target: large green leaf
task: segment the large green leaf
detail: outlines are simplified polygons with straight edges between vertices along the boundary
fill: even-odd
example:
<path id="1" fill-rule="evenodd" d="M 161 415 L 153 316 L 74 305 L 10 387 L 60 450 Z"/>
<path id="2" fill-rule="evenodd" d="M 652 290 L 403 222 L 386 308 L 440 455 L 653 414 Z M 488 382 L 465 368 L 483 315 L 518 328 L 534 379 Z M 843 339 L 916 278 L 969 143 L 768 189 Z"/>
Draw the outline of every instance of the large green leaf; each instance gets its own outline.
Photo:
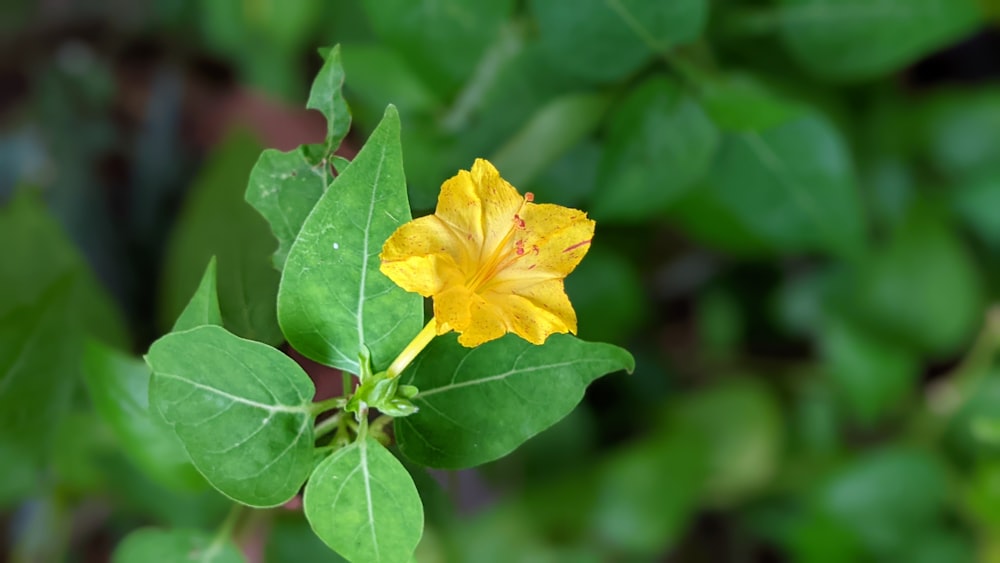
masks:
<path id="1" fill-rule="evenodd" d="M 390 105 L 382 122 L 350 165 L 336 179 L 306 220 L 288 255 L 278 296 L 279 321 L 286 338 L 299 352 L 318 362 L 359 374 L 359 357 L 366 346 L 376 369 L 384 368 L 422 327 L 422 297 L 401 289 L 379 271 L 379 254 L 383 244 L 395 229 L 410 219 L 399 137 L 400 128 L 398 112 Z"/>
<path id="2" fill-rule="evenodd" d="M 218 297 L 216 275 L 216 261 L 214 256 L 209 262 L 205 272 L 194 294 L 172 328 L 172 332 L 178 332 L 204 325 L 222 325 L 222 317 Z"/>
<path id="3" fill-rule="evenodd" d="M 152 528 L 143 528 L 130 533 L 116 548 L 111 558 L 112 563 L 146 563 L 152 561 L 159 561 L 175 563 L 245 563 L 245 559 L 238 549 L 230 540 L 223 538 L 214 538 L 202 531 L 185 529 L 167 530 Z"/>
<path id="4" fill-rule="evenodd" d="M 0 317 L 0 448 L 4 461 L 0 466 L 0 506 L 32 493 L 31 487 L 38 481 L 57 427 L 68 407 L 71 394 L 77 383 L 75 370 L 80 351 L 80 335 L 73 323 L 69 304 L 75 286 L 73 278 L 65 278 L 50 285 L 35 303 L 10 310 Z"/>
<path id="5" fill-rule="evenodd" d="M 674 46 L 696 40 L 708 19 L 708 2 L 704 0 L 675 0 L 668 2 L 651 2 L 643 0 L 579 0 L 571 3 L 558 0 L 534 0 L 529 3 L 539 25 L 541 45 L 545 56 L 568 71 L 588 79 L 610 81 L 621 79 L 635 72 L 655 54 L 664 53 Z"/>
<path id="6" fill-rule="evenodd" d="M 423 531 L 423 508 L 416 487 L 404 467 L 393 455 L 374 439 L 366 438 L 340 449 L 321 463 L 310 478 L 305 490 L 303 502 L 306 515 L 316 534 L 329 546 L 346 559 L 358 563 L 377 562 L 388 563 L 409 561 Z"/>
<path id="7" fill-rule="evenodd" d="M 793 55 L 806 68 L 819 76 L 846 80 L 872 77 L 899 69 L 923 56 L 968 34 L 983 18 L 976 0 L 779 0 L 782 37 Z"/>
<path id="8" fill-rule="evenodd" d="M 403 382 L 417 386 L 421 391 L 412 400 L 420 410 L 417 414 L 395 420 L 396 435 L 403 453 L 412 460 L 432 467 L 451 468 L 471 467 L 506 455 L 526 440 L 560 420 L 579 403 L 587 386 L 598 377 L 619 370 L 633 370 L 635 361 L 627 351 L 609 344 L 585 342 L 569 335 L 551 335 L 544 345 L 536 346 L 512 334 L 472 349 L 458 345 L 457 336 L 450 334 L 435 339 L 402 376 Z"/>
<path id="9" fill-rule="evenodd" d="M 864 223 L 850 156 L 840 135 L 824 118 L 808 114 L 780 125 L 759 131 L 733 132 L 725 135 L 718 155 L 706 179 L 708 195 L 749 231 L 775 249 L 786 251 L 825 250 L 842 254 L 856 253 L 863 243 Z"/>
<path id="10" fill-rule="evenodd" d="M 282 504 L 295 495 L 313 467 L 313 417 L 310 408 L 315 389 L 311 380 L 291 358 L 270 346 L 240 338 L 217 326 L 206 325 L 183 332 L 167 334 L 153 344 L 146 358 L 153 371 L 149 402 L 175 430 L 195 466 L 215 488 L 227 496 L 250 506 L 267 507 Z"/>
<path id="11" fill-rule="evenodd" d="M 599 171 L 598 188 L 591 209 L 596 219 L 641 220 L 654 217 L 703 177 L 708 170 L 719 141 L 718 132 L 695 99 L 683 92 L 679 85 L 663 77 L 654 77 L 635 89 L 617 108 L 611 120 L 607 144 Z"/>
<path id="12" fill-rule="evenodd" d="M 450 98 L 473 72 L 487 48 L 499 36 L 501 28 L 515 6 L 513 0 L 486 0 L 475 2 L 466 2 L 462 0 L 440 0 L 433 2 L 414 2 L 407 0 L 365 0 L 362 4 L 376 34 L 386 43 L 398 51 L 442 98 Z"/>
<path id="13" fill-rule="evenodd" d="M 162 283 L 160 316 L 163 326 L 170 326 L 187 304 L 199 283 L 208 262 L 214 254 L 218 263 L 218 296 L 225 325 L 240 336 L 272 344 L 281 343 L 282 337 L 276 321 L 275 300 L 279 278 L 269 258 L 276 245 L 266 223 L 243 199 L 248 175 L 261 149 L 254 139 L 239 133 L 226 141 L 210 158 L 191 187 L 189 196 L 168 245 Z"/>
<path id="14" fill-rule="evenodd" d="M 164 486 L 174 489 L 196 489 L 204 487 L 204 481 L 192 466 L 187 454 L 171 428 L 149 409 L 150 370 L 146 363 L 95 342 L 86 345 L 83 360 L 83 374 L 95 409 L 111 428 L 123 450 L 144 473 Z"/>

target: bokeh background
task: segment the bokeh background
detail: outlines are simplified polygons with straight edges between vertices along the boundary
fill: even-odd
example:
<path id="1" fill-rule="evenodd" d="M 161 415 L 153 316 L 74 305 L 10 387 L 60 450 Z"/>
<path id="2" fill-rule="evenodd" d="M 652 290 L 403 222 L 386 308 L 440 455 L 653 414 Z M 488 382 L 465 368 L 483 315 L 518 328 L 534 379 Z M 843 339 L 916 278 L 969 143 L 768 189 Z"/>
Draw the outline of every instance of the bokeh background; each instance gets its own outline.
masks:
<path id="1" fill-rule="evenodd" d="M 586 209 L 599 225 L 590 254 L 567 282 L 583 338 L 623 344 L 636 355 L 638 369 L 598 380 L 573 414 L 507 458 L 469 472 L 417 476 L 429 515 L 419 561 L 936 562 L 1000 561 L 1000 374 L 994 365 L 1000 341 L 1000 313 L 991 309 L 1000 284 L 1000 10 L 985 0 L 8 0 L 0 3 L 0 551 L 14 561 L 105 561 L 122 535 L 140 525 L 215 528 L 228 507 L 215 492 L 171 489 L 123 453 L 81 382 L 82 341 L 93 336 L 138 356 L 168 327 L 189 297 L 210 255 L 218 256 L 222 306 L 244 333 L 275 344 L 273 241 L 266 224 L 242 199 L 249 172 L 263 147 L 289 149 L 324 138 L 323 117 L 302 109 L 324 45 L 341 44 L 354 125 L 342 153 L 357 151 L 388 102 L 401 110 L 407 176 L 415 215 L 432 209 L 440 183 L 477 157 L 489 157 L 509 180 L 538 199 Z M 335 561 L 293 507 L 256 514 L 240 540 L 253 561 Z M 27 365 L 39 373 L 30 402 L 4 399 L 4 376 Z"/>

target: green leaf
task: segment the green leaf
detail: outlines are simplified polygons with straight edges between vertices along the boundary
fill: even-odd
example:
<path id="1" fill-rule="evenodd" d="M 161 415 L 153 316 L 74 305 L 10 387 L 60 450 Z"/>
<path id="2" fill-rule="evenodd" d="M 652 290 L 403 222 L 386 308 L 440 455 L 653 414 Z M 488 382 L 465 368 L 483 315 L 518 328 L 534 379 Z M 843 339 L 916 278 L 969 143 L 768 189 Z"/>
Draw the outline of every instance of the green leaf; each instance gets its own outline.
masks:
<path id="1" fill-rule="evenodd" d="M 771 90 L 754 75 L 736 73 L 709 78 L 700 84 L 702 91 L 702 100 L 705 110 L 719 128 L 726 131 L 742 131 L 768 129 L 795 118 L 803 109 L 801 105 L 781 97 Z"/>
<path id="2" fill-rule="evenodd" d="M 255 507 L 279 506 L 295 495 L 313 467 L 313 416 L 310 409 L 315 390 L 311 380 L 293 360 L 281 352 L 263 344 L 237 337 L 218 326 L 206 325 L 183 332 L 169 334 L 154 342 L 146 358 L 153 372 L 149 401 L 173 428 L 195 466 L 214 487 L 236 501 Z"/>
<path id="3" fill-rule="evenodd" d="M 394 107 L 389 106 L 381 123 L 349 166 L 337 178 L 306 220 L 289 254 L 282 277 L 278 298 L 281 327 L 290 344 L 303 355 L 321 363 L 360 375 L 359 356 L 367 345 L 375 371 L 382 370 L 422 327 L 423 298 L 399 287 L 381 273 L 379 256 L 383 243 L 397 227 L 410 220 L 399 135 L 399 117 Z"/>
<path id="4" fill-rule="evenodd" d="M 461 346 L 453 333 L 435 339 L 402 376 L 404 383 L 414 385 L 421 390 L 411 401 L 421 410 L 413 415 L 393 422 L 401 451 L 409 458 L 424 465 L 443 468 L 472 467 L 504 456 L 525 441 L 564 417 L 579 403 L 587 386 L 598 377 L 617 370 L 634 370 L 634 360 L 626 350 L 607 344 L 585 342 L 568 335 L 551 335 L 544 345 L 536 346 L 512 334 L 472 349 Z"/>
<path id="5" fill-rule="evenodd" d="M 863 244 L 864 224 L 850 155 L 838 132 L 824 119 L 813 113 L 765 130 L 726 134 L 717 157 L 711 166 L 706 182 L 709 195 L 746 229 L 777 250 L 788 251 L 825 250 L 841 254 L 856 253 Z"/>
<path id="6" fill-rule="evenodd" d="M 979 180 L 996 174 L 1000 169 L 1000 91 L 995 88 L 968 89 L 946 91 L 931 98 L 916 116 L 920 118 L 920 139 L 925 155 L 935 169 L 953 182 Z M 912 114 L 905 114 L 912 119 Z"/>
<path id="7" fill-rule="evenodd" d="M 0 451 L 9 462 L 0 465 L 0 505 L 32 493 L 19 487 L 33 485 L 38 481 L 58 424 L 68 408 L 72 392 L 77 384 L 75 368 L 79 357 L 80 338 L 68 305 L 75 287 L 74 278 L 65 278 L 50 285 L 34 304 L 7 311 L 0 319 Z"/>
<path id="8" fill-rule="evenodd" d="M 159 483 L 172 489 L 190 490 L 204 488 L 204 481 L 192 466 L 187 454 L 169 426 L 149 409 L 150 370 L 146 363 L 95 342 L 89 342 L 86 347 L 83 358 L 83 374 L 95 409 L 111 428 L 124 452 L 147 475 Z"/>
<path id="9" fill-rule="evenodd" d="M 218 264 L 218 297 L 225 326 L 238 335 L 271 344 L 279 344 L 283 339 L 276 321 L 275 300 L 279 278 L 269 258 L 276 245 L 266 223 L 243 199 L 248 175 L 261 150 L 257 142 L 245 135 L 235 135 L 227 140 L 209 159 L 193 185 L 167 248 L 163 275 L 160 306 L 160 316 L 163 326 L 169 326 L 180 315 L 198 286 L 207 264 L 214 254 Z"/>
<path id="10" fill-rule="evenodd" d="M 981 11 L 975 0 L 882 0 L 875 2 L 868 0 L 780 0 L 781 8 L 777 15 L 781 26 L 781 35 L 792 54 L 806 69 L 821 77 L 844 80 L 869 78 L 897 70 L 938 49 L 951 43 L 972 32 L 982 19 Z"/>
<path id="11" fill-rule="evenodd" d="M 326 151 L 329 155 L 338 147 L 350 128 L 351 116 L 349 108 L 342 92 L 344 80 L 344 71 L 341 59 L 341 47 L 337 45 L 324 52 L 324 62 L 313 83 L 306 105 L 307 109 L 314 109 L 320 111 L 325 117 L 327 121 Z"/>
<path id="12" fill-rule="evenodd" d="M 273 256 L 274 266 L 279 270 L 283 268 L 289 251 L 305 220 L 332 180 L 330 164 L 325 158 L 316 164 L 311 156 L 321 149 L 316 145 L 308 145 L 286 153 L 271 148 L 263 151 L 251 172 L 245 196 L 247 202 L 255 208 L 268 222 L 274 235 L 280 244 Z"/>
<path id="13" fill-rule="evenodd" d="M 933 527 L 944 514 L 943 510 L 949 494 L 949 485 L 945 468 L 939 459 L 924 451 L 895 447 L 868 454 L 844 469 L 832 479 L 819 496 L 819 505 L 842 525 L 856 534 L 875 556 L 874 560 L 895 560 L 889 554 L 905 549 L 909 543 Z"/>
<path id="14" fill-rule="evenodd" d="M 591 207 L 594 217 L 600 220 L 638 221 L 654 217 L 704 177 L 710 165 L 719 141 L 719 134 L 696 100 L 684 92 L 679 85 L 663 77 L 654 77 L 635 89 L 616 109 L 611 119 L 606 149 L 599 169 L 598 188 Z"/>
<path id="15" fill-rule="evenodd" d="M 842 319 L 831 319 L 824 328 L 820 342 L 822 355 L 826 360 L 830 377 L 839 390 L 850 410 L 862 423 L 871 424 L 877 421 L 911 392 L 920 373 L 917 357 L 911 350 Z"/>
<path id="16" fill-rule="evenodd" d="M 645 288 L 634 263 L 600 241 L 596 241 L 588 253 L 587 257 L 565 281 L 565 289 L 578 316 L 579 336 L 591 341 L 622 343 L 631 336 L 648 314 L 647 303 L 644 297 Z"/>
<path id="17" fill-rule="evenodd" d="M 216 277 L 216 259 L 212 257 L 194 294 L 172 328 L 171 332 L 178 332 L 204 325 L 222 325 L 222 317 L 218 297 Z"/>
<path id="18" fill-rule="evenodd" d="M 296 512 L 289 514 L 276 515 L 271 524 L 265 548 L 264 561 L 279 563 L 283 562 L 306 561 L 332 563 L 338 563 L 345 560 L 334 553 L 331 553 L 330 548 L 318 538 L 301 512 Z"/>
<path id="19" fill-rule="evenodd" d="M 902 344 L 938 356 L 952 354 L 968 343 L 980 321 L 984 299 L 982 282 L 972 257 L 949 223 L 941 219 L 939 208 L 928 205 L 915 208 L 886 243 L 863 262 L 853 276 L 844 280 L 831 305 L 869 327 L 895 339 Z"/>
<path id="20" fill-rule="evenodd" d="M 349 89 L 356 99 L 360 98 L 364 106 L 379 112 L 387 105 L 391 103 L 396 105 L 404 116 L 409 112 L 418 113 L 429 112 L 441 108 L 441 103 L 425 83 L 420 75 L 400 55 L 390 48 L 379 44 L 343 45 L 343 58 L 345 71 L 350 77 Z"/>
<path id="21" fill-rule="evenodd" d="M 51 217 L 37 193 L 25 190 L 16 194 L 0 211 L 0 240 L 19 242 L 8 245 L 3 254 L 6 263 L 17 266 L 4 268 L 0 273 L 0 316 L 14 308 L 34 304 L 59 280 L 69 276 L 76 276 L 76 286 L 65 305 L 74 307 L 74 315 L 91 335 L 103 341 L 123 348 L 128 346 L 129 339 L 124 320 L 108 293 L 102 288 L 79 252 L 56 221 Z"/>
<path id="22" fill-rule="evenodd" d="M 697 433 L 667 432 L 609 454 L 599 471 L 596 486 L 596 505 L 593 510 L 593 532 L 601 541 L 633 555 L 655 556 L 663 553 L 682 538 L 687 526 L 694 514 L 701 496 L 708 464 L 705 443 Z"/>
<path id="23" fill-rule="evenodd" d="M 655 54 L 667 53 L 674 46 L 690 42 L 698 38 L 708 19 L 708 2 L 704 0 L 674 0 L 670 2 L 651 2 L 643 0 L 582 0 L 574 2 L 564 2 L 560 0 L 531 0 L 530 6 L 539 27 L 542 51 L 546 58 L 579 76 L 598 81 L 613 81 L 621 79 L 638 70 Z"/>
<path id="24" fill-rule="evenodd" d="M 514 7 L 514 0 L 484 0 L 472 3 L 461 0 L 440 0 L 433 2 L 412 2 L 408 0 L 364 0 L 363 6 L 376 35 L 408 61 L 441 98 L 450 98 L 473 72 L 487 48 L 495 40 Z"/>
<path id="25" fill-rule="evenodd" d="M 609 101 L 608 97 L 600 94 L 573 94 L 556 98 L 543 107 L 531 117 L 530 121 L 497 151 L 491 160 L 512 185 L 524 185 L 531 182 L 560 156 L 594 130 L 600 122 Z"/>
<path id="26" fill-rule="evenodd" d="M 708 449 L 705 490 L 712 502 L 730 505 L 741 501 L 760 490 L 772 480 L 779 467 L 783 442 L 783 423 L 778 403 L 767 388 L 749 378 L 734 380 L 685 398 L 669 409 L 669 421 L 683 430 L 685 434 L 697 434 Z"/>
<path id="27" fill-rule="evenodd" d="M 330 547 L 346 559 L 356 562 L 406 563 L 410 560 L 423 532 L 423 509 L 416 487 L 404 467 L 393 455 L 374 439 L 368 438 L 353 443 L 337 451 L 320 464 L 310 478 L 305 490 L 303 502 L 305 513 L 316 534 Z"/>
<path id="28" fill-rule="evenodd" d="M 231 541 L 221 538 L 213 538 L 203 531 L 186 529 L 166 530 L 151 528 L 143 528 L 130 533 L 116 548 L 112 556 L 112 563 L 146 563 L 152 561 L 206 563 L 242 563 L 246 561 L 238 549 Z"/>

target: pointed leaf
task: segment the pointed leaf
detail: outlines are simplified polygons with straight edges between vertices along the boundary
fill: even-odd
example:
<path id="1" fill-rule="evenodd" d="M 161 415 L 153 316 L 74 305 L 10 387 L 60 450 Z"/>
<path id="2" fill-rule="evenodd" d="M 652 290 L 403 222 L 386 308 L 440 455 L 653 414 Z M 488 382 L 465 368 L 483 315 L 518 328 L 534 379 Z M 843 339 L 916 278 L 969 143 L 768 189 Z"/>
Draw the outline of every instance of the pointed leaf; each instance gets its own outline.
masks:
<path id="1" fill-rule="evenodd" d="M 218 297 L 216 277 L 216 260 L 213 255 L 195 293 L 173 326 L 172 332 L 178 332 L 204 325 L 222 325 L 222 319 Z"/>
<path id="2" fill-rule="evenodd" d="M 284 265 L 289 250 L 305 220 L 332 180 L 329 162 L 325 159 L 316 164 L 308 157 L 318 146 L 310 145 L 288 152 L 269 149 L 262 152 L 251 173 L 245 197 L 247 202 L 255 208 L 269 223 L 279 245 L 273 256 L 274 266 L 280 270 Z"/>
<path id="3" fill-rule="evenodd" d="M 260 145 L 247 134 L 236 134 L 224 142 L 208 160 L 191 189 L 166 251 L 159 315 L 164 326 L 170 326 L 185 308 L 203 276 L 206 265 L 214 254 L 217 260 L 218 297 L 225 326 L 237 335 L 275 345 L 283 340 L 276 321 L 275 300 L 279 277 L 270 260 L 276 244 L 267 224 L 244 199 L 248 174 L 260 153 Z"/>
<path id="4" fill-rule="evenodd" d="M 184 563 L 242 563 L 246 561 L 240 551 L 231 541 L 220 538 L 213 538 L 203 531 L 183 529 L 173 530 L 165 530 L 153 528 L 143 528 L 130 533 L 116 548 L 112 557 L 112 563 L 145 563 L 153 561 Z"/>
<path id="5" fill-rule="evenodd" d="M 382 121 L 357 156 L 323 196 L 307 219 L 290 251 L 283 273 L 278 298 L 279 322 L 287 339 L 299 352 L 318 362 L 359 374 L 359 357 L 363 346 L 368 346 L 375 369 L 383 369 L 422 327 L 422 297 L 404 291 L 381 273 L 379 256 L 383 243 L 398 226 L 410 219 L 400 144 L 398 112 L 390 105 Z"/>
<path id="6" fill-rule="evenodd" d="M 350 128 L 351 116 L 347 103 L 343 96 L 342 89 L 344 81 L 344 73 L 341 57 L 340 45 L 336 45 L 324 52 L 324 63 L 314 81 L 305 107 L 320 111 L 327 119 L 326 153 L 330 154 L 338 147 Z"/>
<path id="7" fill-rule="evenodd" d="M 149 401 L 173 427 L 195 466 L 215 488 L 235 500 L 254 507 L 268 507 L 282 504 L 294 496 L 313 467 L 313 417 L 309 409 L 315 391 L 312 381 L 292 359 L 276 349 L 260 343 L 240 338 L 217 326 L 206 325 L 183 332 L 167 334 L 153 344 L 146 358 L 153 371 Z"/>
<path id="8" fill-rule="evenodd" d="M 79 357 L 79 336 L 73 328 L 69 305 L 76 281 L 71 277 L 58 280 L 45 290 L 35 303 L 8 311 L 0 317 L 0 449 L 4 462 L 0 464 L 0 507 L 32 493 L 31 489 L 38 480 L 59 422 L 68 409 L 71 394 L 76 384 L 74 368 Z"/>
<path id="9" fill-rule="evenodd" d="M 421 409 L 418 413 L 395 421 L 395 431 L 401 450 L 408 458 L 428 466 L 444 468 L 470 467 L 502 457 L 531 437 L 563 418 L 580 402 L 587 386 L 600 376 L 623 369 L 630 371 L 634 368 L 634 359 L 626 350 L 607 344 L 586 342 L 568 335 L 553 335 L 540 347 L 511 335 L 472 349 L 458 345 L 456 335 L 450 334 L 435 339 L 403 375 L 403 383 L 415 385 L 421 390 L 411 401 Z"/>
<path id="10" fill-rule="evenodd" d="M 95 409 L 111 428 L 123 450 L 140 469 L 159 483 L 172 489 L 199 489 L 205 487 L 204 481 L 191 464 L 187 454 L 172 429 L 150 410 L 149 399 L 150 371 L 146 363 L 96 342 L 89 342 L 86 346 L 83 359 L 83 374 Z"/>
<path id="11" fill-rule="evenodd" d="M 376 440 L 370 438 L 342 448 L 321 463 L 309 479 L 304 495 L 304 510 L 309 521 L 317 535 L 329 546 L 345 558 L 355 563 L 396 562 L 404 563 L 409 562 L 423 531 L 423 510 L 421 500 L 412 479 L 399 461 Z"/>

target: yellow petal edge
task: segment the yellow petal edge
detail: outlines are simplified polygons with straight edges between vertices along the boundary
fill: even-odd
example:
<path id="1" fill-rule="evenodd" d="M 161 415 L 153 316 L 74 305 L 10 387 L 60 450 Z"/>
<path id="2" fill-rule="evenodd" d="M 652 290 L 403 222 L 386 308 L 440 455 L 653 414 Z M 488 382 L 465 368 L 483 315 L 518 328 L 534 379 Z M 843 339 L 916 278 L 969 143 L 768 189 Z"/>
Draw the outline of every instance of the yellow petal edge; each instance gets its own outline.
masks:
<path id="1" fill-rule="evenodd" d="M 381 272 L 403 288 L 433 299 L 437 335 L 455 330 L 463 346 L 474 347 L 512 332 L 535 344 L 541 344 L 553 333 L 577 333 L 576 315 L 564 290 L 563 280 L 585 256 L 592 240 L 595 224 L 584 212 L 552 204 L 535 204 L 531 192 L 523 195 L 502 178 L 494 166 L 484 159 L 477 159 L 469 171 L 462 170 L 443 184 L 435 213 L 409 222 L 399 227 L 386 241 L 381 252 Z"/>

